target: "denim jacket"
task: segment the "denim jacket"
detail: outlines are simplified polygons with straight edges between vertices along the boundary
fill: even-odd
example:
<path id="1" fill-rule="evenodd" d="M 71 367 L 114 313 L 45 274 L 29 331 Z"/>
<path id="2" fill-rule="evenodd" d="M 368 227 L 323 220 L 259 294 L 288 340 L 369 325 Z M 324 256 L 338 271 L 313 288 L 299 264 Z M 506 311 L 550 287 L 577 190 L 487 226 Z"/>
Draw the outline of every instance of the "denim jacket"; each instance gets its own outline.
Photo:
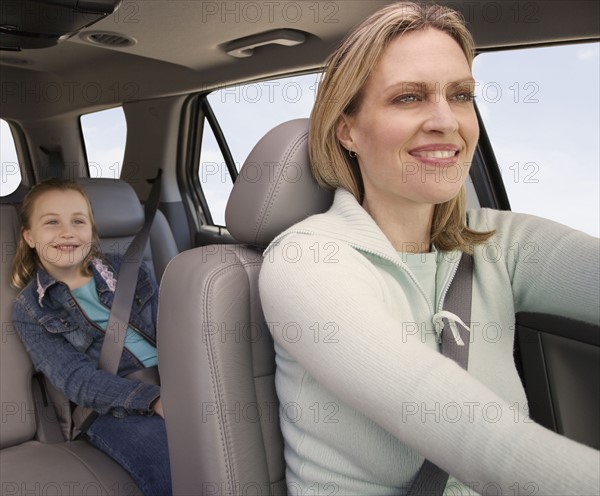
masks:
<path id="1" fill-rule="evenodd" d="M 151 403 L 161 395 L 159 386 L 144 383 L 140 381 L 125 379 L 127 375 L 143 367 L 142 363 L 124 347 L 117 376 L 96 368 L 98 361 L 105 331 L 87 317 L 65 283 L 54 280 L 43 268 L 38 268 L 37 273 L 17 297 L 13 309 L 13 323 L 36 369 L 45 375 L 51 383 L 77 405 L 91 408 L 102 414 L 111 413 L 116 416 L 152 414 Z M 158 288 L 153 278 L 141 264 L 129 324 L 155 346 L 156 342 L 156 321 L 158 301 Z M 105 259 L 93 259 L 91 266 L 100 302 L 108 308 L 112 306 L 118 270 L 121 262 L 119 258 L 112 257 Z"/>

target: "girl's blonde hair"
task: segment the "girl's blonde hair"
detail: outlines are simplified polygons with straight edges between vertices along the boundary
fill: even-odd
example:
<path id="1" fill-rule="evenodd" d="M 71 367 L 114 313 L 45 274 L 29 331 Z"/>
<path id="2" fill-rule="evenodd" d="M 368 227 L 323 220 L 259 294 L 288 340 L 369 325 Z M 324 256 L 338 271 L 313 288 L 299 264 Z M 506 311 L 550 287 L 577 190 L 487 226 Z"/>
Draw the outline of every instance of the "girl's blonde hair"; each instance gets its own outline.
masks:
<path id="1" fill-rule="evenodd" d="M 15 257 L 13 261 L 10 283 L 14 287 L 19 289 L 25 287 L 34 275 L 37 268 L 42 266 L 35 249 L 30 247 L 24 239 L 24 232 L 31 228 L 31 219 L 36 201 L 44 194 L 51 191 L 75 191 L 81 194 L 87 203 L 92 231 L 91 248 L 82 265 L 83 274 L 87 276 L 91 275 L 90 263 L 93 258 L 101 256 L 99 239 L 90 201 L 82 186 L 74 181 L 52 178 L 36 185 L 28 192 L 23 201 L 21 208 L 21 228 Z"/>
<path id="2" fill-rule="evenodd" d="M 383 8 L 372 15 L 347 36 L 326 62 L 323 79 L 320 83 L 310 121 L 309 148 L 313 175 L 322 186 L 332 189 L 341 187 L 353 193 L 361 204 L 365 193 L 359 168 L 356 158 L 352 159 L 336 137 L 336 128 L 341 115 L 352 115 L 359 111 L 362 99 L 362 91 L 370 74 L 380 59 L 384 51 L 393 39 L 407 32 L 433 28 L 448 34 L 459 44 L 471 68 L 474 55 L 474 42 L 460 14 L 449 8 L 443 6 L 410 2 L 399 2 Z M 457 249 L 471 253 L 474 244 L 484 243 L 494 232 L 479 232 L 469 229 L 466 224 L 466 194 L 464 184 L 458 195 L 449 201 L 435 206 L 432 225 L 431 241 L 439 250 L 448 251 Z"/>

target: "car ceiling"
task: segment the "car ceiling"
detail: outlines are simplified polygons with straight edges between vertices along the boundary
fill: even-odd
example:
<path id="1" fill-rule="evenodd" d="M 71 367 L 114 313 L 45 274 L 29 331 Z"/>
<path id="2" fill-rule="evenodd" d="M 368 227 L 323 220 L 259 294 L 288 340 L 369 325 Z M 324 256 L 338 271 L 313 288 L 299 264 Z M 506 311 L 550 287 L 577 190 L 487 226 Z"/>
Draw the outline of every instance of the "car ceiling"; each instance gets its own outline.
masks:
<path id="1" fill-rule="evenodd" d="M 313 70 L 321 66 L 325 58 L 346 33 L 371 13 L 391 1 L 250 1 L 246 2 L 182 0 L 123 0 L 115 12 L 51 47 L 18 51 L 0 51 L 1 112 L 2 118 L 26 121 L 108 107 L 125 101 L 149 99 L 204 90 L 238 82 L 265 78 L 275 75 Z M 461 10 L 474 36 L 479 50 L 543 44 L 560 41 L 598 40 L 599 36 L 600 2 L 593 0 L 483 1 L 455 0 L 440 2 Z M 235 58 L 226 53 L 225 46 L 235 40 L 274 29 L 293 29 L 304 33 L 307 41 L 297 46 L 268 45 L 257 48 L 251 57 Z M 92 32 L 103 32 L 125 36 L 136 41 L 134 45 L 121 47 L 99 46 L 85 39 Z"/>

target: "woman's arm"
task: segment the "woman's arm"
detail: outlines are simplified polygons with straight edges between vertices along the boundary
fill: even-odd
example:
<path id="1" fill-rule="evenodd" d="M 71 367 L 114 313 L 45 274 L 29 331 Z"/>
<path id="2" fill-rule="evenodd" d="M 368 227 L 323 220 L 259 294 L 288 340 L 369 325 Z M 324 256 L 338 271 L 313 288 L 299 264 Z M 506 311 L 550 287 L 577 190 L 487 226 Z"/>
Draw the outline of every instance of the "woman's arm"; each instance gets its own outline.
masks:
<path id="1" fill-rule="evenodd" d="M 497 230 L 497 236 L 492 241 L 498 240 L 511 278 L 516 312 L 524 311 L 554 314 L 585 321 L 596 325 L 600 324 L 600 243 L 598 239 L 558 223 L 534 216 L 490 210 L 484 210 L 476 215 L 485 216 L 488 227 Z"/>
<path id="2" fill-rule="evenodd" d="M 332 240 L 293 233 L 266 253 L 259 283 L 262 303 L 267 321 L 275 340 L 318 381 L 342 401 L 370 418 L 398 439 L 465 483 L 480 489 L 487 484 L 495 484 L 502 489 L 502 494 L 514 494 L 515 488 L 534 484 L 540 494 L 597 494 L 600 488 L 599 475 L 600 456 L 597 451 L 567 439 L 531 422 L 515 422 L 510 405 L 449 359 L 418 341 L 405 341 L 401 332 L 402 324 L 390 314 L 382 300 L 382 292 L 369 260 L 347 245 L 337 244 L 337 264 L 315 259 L 315 244 L 326 247 Z M 435 411 L 437 405 L 459 406 L 461 415 L 448 419 L 442 417 L 433 421 L 418 412 Z M 314 326 L 329 324 L 337 326 L 337 343 L 314 340 Z M 490 421 L 486 405 L 498 408 L 498 414 Z M 292 323 L 295 327 L 294 340 L 288 339 L 286 331 Z M 285 250 L 293 242 L 296 255 L 291 258 Z"/>

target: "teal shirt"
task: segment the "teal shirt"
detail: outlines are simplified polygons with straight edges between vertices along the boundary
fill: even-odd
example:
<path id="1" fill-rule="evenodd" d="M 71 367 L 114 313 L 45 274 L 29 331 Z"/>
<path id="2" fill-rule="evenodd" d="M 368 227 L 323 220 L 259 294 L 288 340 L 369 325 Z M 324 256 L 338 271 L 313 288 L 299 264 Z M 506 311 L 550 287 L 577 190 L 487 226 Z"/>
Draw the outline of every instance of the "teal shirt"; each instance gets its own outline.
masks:
<path id="1" fill-rule="evenodd" d="M 83 286 L 71 290 L 71 292 L 89 319 L 93 321 L 104 329 L 106 329 L 110 313 L 108 308 L 101 304 L 97 294 L 94 278 L 91 278 L 89 282 Z M 124 346 L 146 367 L 151 367 L 158 364 L 157 353 L 156 348 L 134 329 L 132 327 L 128 327 Z"/>

